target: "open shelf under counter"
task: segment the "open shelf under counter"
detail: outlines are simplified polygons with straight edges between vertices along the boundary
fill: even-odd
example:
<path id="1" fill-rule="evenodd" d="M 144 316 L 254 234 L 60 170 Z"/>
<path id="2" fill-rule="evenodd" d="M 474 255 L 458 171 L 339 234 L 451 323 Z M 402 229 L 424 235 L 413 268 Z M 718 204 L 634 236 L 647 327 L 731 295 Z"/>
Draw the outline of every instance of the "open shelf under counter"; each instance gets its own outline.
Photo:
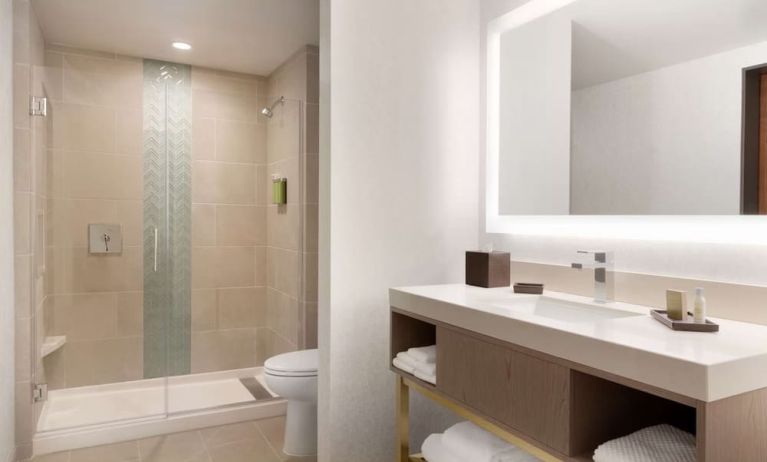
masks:
<path id="1" fill-rule="evenodd" d="M 391 297 L 391 356 L 412 346 L 437 345 L 437 385 L 433 386 L 419 381 L 405 372 L 392 368 L 398 375 L 399 462 L 410 461 L 413 456 L 406 443 L 407 391 L 416 391 L 545 461 L 591 461 L 597 445 L 654 425 L 670 424 L 696 436 L 696 459 L 701 462 L 764 461 L 767 445 L 767 386 L 706 400 L 693 388 L 689 394 L 637 379 L 637 374 L 620 374 L 609 368 L 598 368 L 599 360 L 585 364 L 564 355 L 555 355 L 526 341 L 534 333 L 549 339 L 574 334 L 555 330 L 551 326 L 536 326 L 527 319 L 504 319 L 499 310 L 483 310 L 481 305 L 465 294 L 427 299 L 423 293 L 439 293 L 438 289 L 421 290 L 393 289 L 401 294 Z M 603 357 L 609 355 L 609 364 L 621 360 L 633 369 L 652 364 L 653 355 L 621 345 L 619 349 L 593 350 Z M 759 327 L 734 326 L 739 332 L 751 335 L 767 331 Z M 695 379 L 685 375 L 694 369 L 681 368 L 668 380 Z M 467 292 L 488 291 L 496 301 L 505 292 L 494 289 L 469 288 Z M 641 320 L 629 320 L 637 325 L 664 328 Z M 460 294 L 462 289 L 453 284 L 446 292 Z M 485 326 L 488 330 L 470 329 L 466 326 Z M 613 324 L 598 325 L 602 333 Z M 715 393 L 727 393 L 727 386 L 722 386 Z M 757 354 L 749 359 L 758 363 L 762 358 Z M 670 366 L 667 360 L 660 369 Z M 731 350 L 741 355 L 744 350 Z"/>

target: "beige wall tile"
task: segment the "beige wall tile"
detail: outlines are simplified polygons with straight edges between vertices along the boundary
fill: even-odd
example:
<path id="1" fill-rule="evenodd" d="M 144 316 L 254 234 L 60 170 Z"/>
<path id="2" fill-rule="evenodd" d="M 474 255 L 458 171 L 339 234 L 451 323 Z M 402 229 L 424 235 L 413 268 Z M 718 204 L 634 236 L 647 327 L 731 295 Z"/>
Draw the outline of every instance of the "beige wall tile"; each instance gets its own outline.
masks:
<path id="1" fill-rule="evenodd" d="M 194 373 L 254 367 L 255 363 L 256 333 L 256 328 L 240 328 L 235 329 L 201 332 L 192 332 L 192 372 Z"/>
<path id="2" fill-rule="evenodd" d="M 127 155 L 143 155 L 143 113 L 142 108 L 120 107 L 116 110 L 115 119 L 115 153 Z"/>
<path id="3" fill-rule="evenodd" d="M 194 120 L 202 118 L 215 118 L 217 115 L 217 99 L 215 93 L 207 90 L 192 89 L 192 111 Z M 193 75 L 193 82 L 195 80 Z"/>
<path id="4" fill-rule="evenodd" d="M 124 247 L 122 254 L 96 255 L 90 255 L 86 248 L 56 249 L 54 256 L 55 273 L 54 278 L 54 291 L 58 293 L 87 292 L 117 292 L 142 290 L 143 281 L 142 272 L 142 256 L 140 247 Z"/>
<path id="5" fill-rule="evenodd" d="M 136 106 L 141 104 L 143 91 L 142 69 L 131 62 L 87 57 L 75 55 L 64 55 L 63 84 L 63 101 L 69 103 L 110 106 Z"/>
<path id="6" fill-rule="evenodd" d="M 94 223 L 117 223 L 118 219 L 114 201 L 99 199 L 54 199 L 52 203 L 53 223 L 54 232 L 52 236 L 54 245 L 62 247 L 86 247 L 88 243 L 88 225 Z"/>
<path id="7" fill-rule="evenodd" d="M 216 241 L 216 206 L 207 204 L 192 204 L 192 243 L 196 246 L 206 246 L 215 245 Z"/>
<path id="8" fill-rule="evenodd" d="M 123 246 L 140 246 L 143 242 L 143 200 L 119 200 L 114 202 L 115 212 L 116 218 L 115 223 L 122 225 L 123 241 Z"/>
<path id="9" fill-rule="evenodd" d="M 237 204 L 255 204 L 255 197 L 254 179 L 255 175 L 255 167 L 238 164 L 230 164 L 217 162 L 193 161 L 193 185 L 192 192 L 193 202 L 204 203 Z"/>
<path id="10" fill-rule="evenodd" d="M 298 344 L 299 320 L 299 303 L 297 299 L 270 287 L 267 291 L 267 303 L 268 307 L 267 322 L 268 327 L 292 343 Z"/>
<path id="11" fill-rule="evenodd" d="M 200 67 L 194 67 L 192 71 L 192 88 L 195 90 L 200 90 L 227 93 L 242 94 L 252 96 L 257 96 L 259 83 L 263 78 L 252 75 L 235 73 Z"/>
<path id="12" fill-rule="evenodd" d="M 256 165 L 256 177 L 254 182 L 255 186 L 255 203 L 258 205 L 267 205 L 267 203 L 271 201 L 271 180 L 268 176 L 268 165 Z"/>
<path id="13" fill-rule="evenodd" d="M 117 319 L 116 334 L 120 337 L 139 336 L 143 335 L 143 292 L 124 292 L 117 294 Z"/>
<path id="14" fill-rule="evenodd" d="M 194 247 L 192 254 L 192 288 L 246 287 L 254 285 L 255 275 L 255 256 L 253 247 Z"/>
<path id="15" fill-rule="evenodd" d="M 276 355 L 296 350 L 297 346 L 282 337 L 269 328 L 259 328 L 257 334 L 257 363 L 262 364 L 267 359 Z"/>
<path id="16" fill-rule="evenodd" d="M 259 123 L 260 111 L 261 107 L 259 98 L 255 95 L 248 95 L 232 93 L 217 93 L 217 100 L 216 105 L 218 118 L 223 119 L 247 122 L 255 123 Z"/>
<path id="17" fill-rule="evenodd" d="M 267 251 L 267 285 L 294 298 L 298 299 L 298 281 L 299 277 L 298 268 L 298 252 L 290 250 L 285 250 L 269 247 Z"/>
<path id="18" fill-rule="evenodd" d="M 267 279 L 267 274 L 266 259 L 267 247 L 263 246 L 257 246 L 254 250 L 254 256 L 255 266 L 254 270 L 255 274 L 255 286 L 265 286 Z"/>
<path id="19" fill-rule="evenodd" d="M 57 295 L 52 297 L 54 330 L 54 335 L 66 335 L 68 340 L 90 340 L 110 338 L 115 337 L 117 333 L 117 295 L 110 293 L 95 293 L 91 294 Z"/>
<path id="20" fill-rule="evenodd" d="M 212 118 L 193 117 L 192 140 L 192 158 L 199 160 L 214 160 L 216 157 L 216 119 Z"/>
<path id="21" fill-rule="evenodd" d="M 267 224 L 267 243 L 271 246 L 285 249 L 298 250 L 300 234 L 299 223 L 299 205 L 296 203 L 283 206 L 269 206 L 266 208 Z"/>
<path id="22" fill-rule="evenodd" d="M 250 246 L 266 244 L 265 207 L 257 206 L 241 206 L 219 205 L 216 208 L 216 243 L 223 246 L 230 245 Z"/>
<path id="23" fill-rule="evenodd" d="M 143 378 L 143 340 L 137 336 L 129 338 L 123 338 L 103 340 L 98 342 L 94 365 L 97 383 L 112 383 L 139 379 Z"/>
<path id="24" fill-rule="evenodd" d="M 32 343 L 33 338 L 32 336 L 33 318 L 27 317 L 17 317 L 15 320 L 15 368 L 15 381 L 30 381 L 32 378 L 32 358 L 31 354 L 33 346 Z"/>
<path id="25" fill-rule="evenodd" d="M 33 167 L 31 146 L 30 131 L 25 129 L 14 129 L 14 151 L 13 155 L 14 169 L 14 191 L 31 192 L 32 184 L 32 165 Z"/>
<path id="26" fill-rule="evenodd" d="M 65 153 L 65 169 L 66 187 L 69 197 L 76 198 L 127 199 L 142 200 L 143 182 L 143 165 L 142 158 L 138 156 L 105 155 L 83 152 L 70 151 Z"/>
<path id="27" fill-rule="evenodd" d="M 14 259 L 14 275 L 15 313 L 16 317 L 31 317 L 32 313 L 32 304 L 31 257 L 27 255 L 22 256 L 16 256 Z"/>
<path id="28" fill-rule="evenodd" d="M 27 254 L 31 253 L 32 232 L 31 223 L 32 194 L 19 192 L 14 194 L 14 248 L 17 255 Z"/>
<path id="29" fill-rule="evenodd" d="M 115 118 L 113 109 L 99 106 L 90 106 L 75 104 L 53 102 L 51 106 L 51 121 L 52 129 L 48 137 L 50 148 L 109 153 L 115 151 Z"/>
<path id="30" fill-rule="evenodd" d="M 193 332 L 217 330 L 217 293 L 216 289 L 192 289 L 191 316 L 192 320 L 191 323 Z"/>
<path id="31" fill-rule="evenodd" d="M 299 105 L 295 102 L 290 101 L 275 110 L 275 116 L 267 122 L 267 162 L 272 163 L 281 160 L 300 155 L 300 143 L 301 139 L 300 124 L 300 114 Z"/>
<path id="32" fill-rule="evenodd" d="M 250 288 L 240 288 L 218 289 L 218 325 L 219 329 L 229 329 L 245 327 L 254 327 L 266 325 L 266 304 L 265 289 L 262 287 L 252 287 Z"/>
<path id="33" fill-rule="evenodd" d="M 222 120 L 216 120 L 216 134 L 215 145 L 216 159 L 220 161 L 250 163 L 263 163 L 266 159 L 266 140 L 265 127 L 259 124 L 236 121 Z"/>

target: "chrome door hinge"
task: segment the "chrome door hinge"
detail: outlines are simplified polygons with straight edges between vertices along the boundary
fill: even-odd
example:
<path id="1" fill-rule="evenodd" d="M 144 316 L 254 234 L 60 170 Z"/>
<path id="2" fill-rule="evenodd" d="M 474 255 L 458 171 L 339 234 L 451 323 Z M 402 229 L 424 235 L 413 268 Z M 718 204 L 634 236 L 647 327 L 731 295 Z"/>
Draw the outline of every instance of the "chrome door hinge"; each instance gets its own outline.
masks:
<path id="1" fill-rule="evenodd" d="M 32 399 L 34 403 L 48 400 L 47 399 L 48 393 L 48 389 L 47 384 L 43 383 L 44 384 L 37 384 L 33 385 L 32 394 Z"/>
<path id="2" fill-rule="evenodd" d="M 44 117 L 47 116 L 47 97 L 42 97 L 30 96 L 30 107 L 29 112 L 31 116 L 40 116 Z"/>

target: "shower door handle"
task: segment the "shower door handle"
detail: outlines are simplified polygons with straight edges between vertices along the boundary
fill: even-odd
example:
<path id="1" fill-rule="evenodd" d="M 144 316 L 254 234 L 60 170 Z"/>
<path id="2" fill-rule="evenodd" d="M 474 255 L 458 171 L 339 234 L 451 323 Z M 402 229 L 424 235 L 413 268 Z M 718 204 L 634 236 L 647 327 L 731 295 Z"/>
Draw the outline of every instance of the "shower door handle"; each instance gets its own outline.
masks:
<path id="1" fill-rule="evenodd" d="M 158 228 L 154 227 L 154 246 L 153 257 L 154 261 L 153 266 L 154 272 L 157 272 L 158 268 L 157 258 L 158 256 Z"/>

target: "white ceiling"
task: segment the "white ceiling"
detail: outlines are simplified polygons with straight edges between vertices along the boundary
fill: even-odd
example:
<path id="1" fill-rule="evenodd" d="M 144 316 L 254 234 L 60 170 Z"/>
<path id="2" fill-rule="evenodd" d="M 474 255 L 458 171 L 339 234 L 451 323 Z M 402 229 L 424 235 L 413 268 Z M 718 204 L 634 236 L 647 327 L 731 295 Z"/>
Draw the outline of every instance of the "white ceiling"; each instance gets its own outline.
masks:
<path id="1" fill-rule="evenodd" d="M 283 61 L 306 44 L 318 45 L 319 36 L 319 0 L 33 0 L 34 8 L 47 42 L 95 50 L 171 61 L 267 76 Z M 170 44 L 175 40 L 191 43 L 194 49 L 185 52 L 173 49 Z"/>
<path id="2" fill-rule="evenodd" d="M 581 88 L 656 69 L 767 40 L 767 0 L 579 0 L 562 12 L 573 18 L 573 89 Z"/>

